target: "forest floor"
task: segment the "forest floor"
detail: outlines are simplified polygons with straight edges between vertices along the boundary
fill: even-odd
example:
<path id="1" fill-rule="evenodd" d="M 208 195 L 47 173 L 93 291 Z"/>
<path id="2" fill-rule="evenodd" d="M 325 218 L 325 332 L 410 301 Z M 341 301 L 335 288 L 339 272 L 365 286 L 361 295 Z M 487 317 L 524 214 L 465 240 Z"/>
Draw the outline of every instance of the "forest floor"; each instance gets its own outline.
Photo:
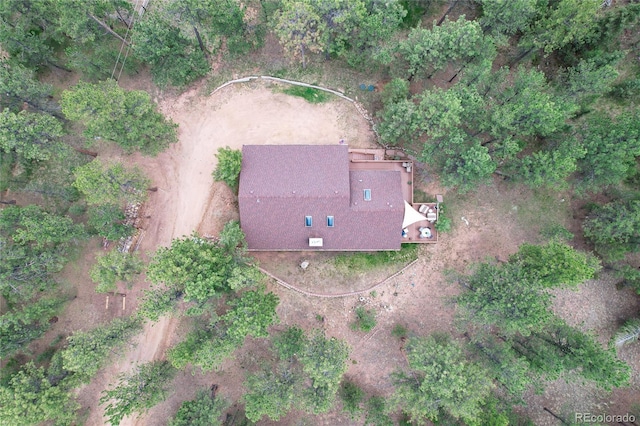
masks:
<path id="1" fill-rule="evenodd" d="M 441 234 L 439 244 L 420 246 L 418 262 L 371 294 L 334 299 L 307 297 L 269 282 L 268 289 L 280 297 L 278 330 L 294 324 L 306 329 L 321 328 L 329 335 L 346 340 L 352 349 L 347 377 L 362 386 L 369 394 L 387 396 L 393 391 L 388 374 L 407 365 L 398 340 L 390 332 L 399 323 L 418 336 L 437 331 L 459 335 L 453 324 L 455 308 L 450 299 L 461 291 L 456 283 L 446 280 L 445 270 L 463 271 L 473 262 L 491 259 L 505 260 L 524 242 L 542 242 L 541 232 L 559 224 L 579 234 L 578 220 L 572 216 L 578 203 L 567 194 L 534 192 L 499 181 L 466 195 L 448 198 L 445 190 L 437 186 L 437 178 L 421 170 L 421 190 L 430 195 L 442 193 L 454 225 L 451 233 Z M 159 247 L 169 245 L 171 240 L 196 231 L 203 235 L 217 235 L 225 223 L 238 217 L 235 197 L 225 185 L 213 182 L 211 174 L 216 164 L 215 154 L 218 147 L 241 148 L 243 144 L 334 144 L 343 139 L 353 148 L 375 147 L 375 138 L 369 126 L 350 103 L 339 99 L 320 104 L 309 104 L 305 100 L 283 94 L 272 84 L 254 82 L 225 88 L 211 96 L 200 86 L 178 96 L 164 95 L 157 99 L 164 114 L 179 124 L 179 141 L 157 157 L 129 156 L 104 148 L 99 155 L 140 167 L 159 189 L 147 201 L 144 213 L 149 216 L 140 251 L 147 257 Z M 242 383 L 247 372 L 257 370 L 264 359 L 270 359 L 267 340 L 248 338 L 246 344 L 215 373 L 181 371 L 173 382 L 169 398 L 139 418 L 125 418 L 121 425 L 164 425 L 183 401 L 194 397 L 197 390 L 217 383 L 220 396 L 236 402 L 243 393 Z M 106 424 L 99 401 L 101 391 L 116 383 L 118 375 L 130 371 L 135 364 L 164 358 L 166 349 L 177 342 L 188 329 L 189 323 L 174 317 L 163 317 L 159 322 L 147 324 L 137 340 L 78 394 L 87 425 Z M 607 396 L 586 386 L 568 385 L 561 381 L 553 382 L 543 395 L 529 395 L 526 413 L 538 424 L 560 424 L 543 407 L 565 417 L 574 410 L 602 408 L 605 413 L 622 415 L 632 402 L 640 400 L 640 350 L 637 345 L 623 350 L 621 356 L 635 368 L 633 387 Z M 602 333 L 604 343 L 623 319 L 636 315 L 639 309 L 637 298 L 615 287 L 615 281 L 605 276 L 601 280 L 588 282 L 577 291 L 558 291 L 555 309 L 572 323 Z M 264 253 L 256 256 L 263 267 L 296 286 L 314 291 L 322 280 L 322 291 L 339 292 L 368 287 L 394 272 L 389 270 L 345 274 L 335 269 L 330 255 L 313 253 Z M 121 309 L 121 296 L 114 296 L 108 311 L 105 307 L 105 295 L 96 295 L 91 285 L 80 286 L 63 319 L 48 333 L 52 336 L 87 328 L 114 317 L 131 314 L 143 289 L 148 287 L 143 275 L 133 288 L 120 290 L 127 295 L 125 311 Z M 295 410 L 277 424 L 360 424 L 337 411 L 315 418 Z M 88 270 L 101 249 L 96 242 L 64 273 L 70 282 L 89 282 Z M 354 319 L 353 309 L 361 304 L 377 312 L 377 325 L 370 333 L 355 332 L 348 326 Z M 311 262 L 307 272 L 297 267 L 303 259 Z"/>

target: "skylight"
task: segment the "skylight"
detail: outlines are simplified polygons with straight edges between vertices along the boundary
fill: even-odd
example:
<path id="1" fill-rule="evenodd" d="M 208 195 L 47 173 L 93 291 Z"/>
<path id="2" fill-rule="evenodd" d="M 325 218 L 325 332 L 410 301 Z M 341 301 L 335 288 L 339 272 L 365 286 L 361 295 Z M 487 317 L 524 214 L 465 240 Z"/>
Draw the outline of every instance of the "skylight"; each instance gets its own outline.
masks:
<path id="1" fill-rule="evenodd" d="M 312 225 L 312 216 L 305 216 L 305 227 L 311 227 Z"/>
<path id="2" fill-rule="evenodd" d="M 364 200 L 367 201 L 371 201 L 371 189 L 364 189 Z"/>
<path id="3" fill-rule="evenodd" d="M 334 227 L 334 216 L 327 216 L 327 226 L 330 227 Z"/>

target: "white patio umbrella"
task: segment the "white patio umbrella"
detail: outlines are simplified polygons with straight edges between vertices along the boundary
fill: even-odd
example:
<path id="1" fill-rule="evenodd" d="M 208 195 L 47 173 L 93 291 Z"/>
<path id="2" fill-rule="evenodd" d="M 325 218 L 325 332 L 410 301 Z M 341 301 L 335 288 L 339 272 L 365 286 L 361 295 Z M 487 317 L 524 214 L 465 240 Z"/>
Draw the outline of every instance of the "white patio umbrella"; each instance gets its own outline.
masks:
<path id="1" fill-rule="evenodd" d="M 427 221 L 426 217 L 417 211 L 406 201 L 404 201 L 405 205 L 405 210 L 402 228 L 403 229 L 412 224 L 423 221 Z"/>

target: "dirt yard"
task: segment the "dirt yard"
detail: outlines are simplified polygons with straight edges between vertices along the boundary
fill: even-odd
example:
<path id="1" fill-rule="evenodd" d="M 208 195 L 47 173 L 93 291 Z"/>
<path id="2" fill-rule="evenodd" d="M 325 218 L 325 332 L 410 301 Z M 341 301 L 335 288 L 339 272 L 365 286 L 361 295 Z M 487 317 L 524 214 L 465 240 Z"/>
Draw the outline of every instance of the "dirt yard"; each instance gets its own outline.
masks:
<path id="1" fill-rule="evenodd" d="M 372 146 L 372 133 L 367 123 L 349 102 L 338 99 L 318 105 L 311 104 L 302 99 L 279 93 L 279 86 L 259 83 L 251 83 L 227 87 L 211 96 L 203 97 L 198 87 L 176 98 L 160 100 L 161 110 L 179 125 L 179 142 L 155 158 L 138 155 L 127 156 L 112 154 L 113 158 L 142 168 L 159 190 L 151 194 L 146 213 L 151 216 L 140 246 L 142 253 L 151 254 L 158 246 L 168 245 L 172 239 L 197 231 L 204 235 L 216 235 L 225 223 L 238 216 L 233 195 L 224 184 L 213 183 L 211 174 L 216 164 L 215 155 L 217 148 L 227 146 L 238 149 L 244 144 L 332 144 L 344 140 L 351 146 L 361 148 Z M 165 350 L 175 337 L 179 322 L 177 318 L 165 317 L 156 323 L 147 325 L 134 347 L 99 375 L 97 379 L 79 393 L 81 404 L 88 413 L 87 424 L 101 424 L 105 422 L 98 402 L 100 391 L 115 382 L 118 374 L 129 371 L 135 364 L 164 357 Z M 82 298 L 90 308 L 78 309 L 83 300 L 72 303 L 70 307 L 76 319 L 87 311 L 99 310 L 103 313 L 105 296 L 91 296 L 92 301 L 87 301 L 89 294 Z M 178 398 L 177 403 L 196 394 L 193 382 L 178 378 L 177 383 L 180 388 L 169 402 Z M 165 424 L 165 419 L 151 418 L 125 419 L 123 425 Z M 127 311 L 133 308 L 143 286 L 149 285 L 142 283 L 129 293 Z M 237 390 L 229 395 L 237 398 L 240 394 Z M 175 411 L 176 401 L 169 407 Z M 227 383 L 225 387 L 239 385 Z"/>
<path id="2" fill-rule="evenodd" d="M 525 193 L 499 182 L 467 196 L 449 200 L 444 190 L 436 186 L 434 177 L 425 172 L 423 189 L 427 194 L 443 193 L 454 224 L 453 232 L 442 235 L 438 244 L 420 247 L 420 261 L 371 294 L 335 299 L 312 298 L 290 291 L 270 282 L 268 288 L 280 297 L 278 330 L 293 324 L 307 328 L 323 328 L 328 335 L 345 339 L 352 348 L 350 366 L 346 376 L 354 380 L 370 394 L 387 396 L 393 391 L 388 374 L 407 365 L 398 340 L 390 334 L 394 326 L 399 323 L 420 336 L 439 331 L 456 333 L 453 322 L 455 308 L 449 299 L 460 291 L 456 283 L 447 283 L 442 273 L 447 269 L 464 270 L 468 264 L 488 258 L 506 259 L 523 241 L 539 242 L 541 229 L 557 222 L 573 230 L 568 197 Z M 168 97 L 159 100 L 163 112 L 179 124 L 179 142 L 155 158 L 110 154 L 116 159 L 140 166 L 160 190 L 150 195 L 147 212 L 150 217 L 140 248 L 147 255 L 176 238 L 196 230 L 204 235 L 216 235 L 227 221 L 238 218 L 234 196 L 225 185 L 212 182 L 211 173 L 215 167 L 215 153 L 218 147 L 240 148 L 244 144 L 332 144 L 344 139 L 352 148 L 374 147 L 374 138 L 369 126 L 350 103 L 339 99 L 318 105 L 280 93 L 277 87 L 255 82 L 228 87 L 211 96 L 203 95 L 198 87 L 178 97 Z M 198 389 L 218 384 L 221 397 L 235 402 L 242 394 L 242 382 L 247 372 L 259 368 L 260 358 L 269 357 L 265 340 L 247 339 L 245 346 L 216 373 L 182 372 L 173 381 L 170 398 L 139 418 L 125 418 L 123 425 L 164 425 L 184 400 L 191 399 Z M 78 393 L 89 426 L 104 424 L 103 409 L 98 403 L 101 391 L 116 382 L 119 374 L 130 371 L 136 363 L 163 358 L 168 347 L 178 341 L 189 327 L 175 318 L 165 317 L 156 323 L 147 325 L 135 345 L 99 374 L 93 382 Z M 639 307 L 616 291 L 611 280 L 590 283 L 574 297 L 575 293 L 558 295 L 558 310 L 569 315 L 573 323 L 584 322 L 585 327 L 610 333 L 620 318 Z M 258 260 L 287 275 L 280 277 L 295 285 L 310 285 L 296 266 L 303 260 L 310 260 L 310 269 L 323 267 L 328 261 L 324 256 L 297 254 L 262 254 Z M 527 412 L 537 424 L 558 424 L 542 407 L 559 412 L 568 404 L 562 385 L 551 386 L 546 395 L 532 398 Z M 69 307 L 75 319 L 63 326 L 69 330 L 81 327 L 82 316 L 90 311 L 105 312 L 104 295 L 90 295 L 91 285 Z M 315 419 L 295 410 L 278 424 L 354 424 L 348 418 L 336 412 Z M 354 319 L 353 308 L 363 304 L 377 313 L 377 326 L 367 334 L 351 330 L 348 325 Z M 579 304 L 591 296 L 606 297 L 610 293 L 620 304 L 602 302 L 595 319 Z M 127 314 L 135 308 L 137 297 L 148 284 L 142 280 L 132 289 L 127 291 Z M 354 278 L 353 286 L 376 283 L 392 271 L 383 271 L 376 275 Z M 103 314 L 90 314 L 101 320 L 124 314 L 117 310 Z M 625 353 L 625 359 L 637 365 L 640 359 L 638 351 Z M 630 401 L 639 396 L 637 390 L 613 397 Z M 325 282 L 321 287 L 328 291 L 340 291 L 334 284 Z M 331 282 L 331 272 L 318 271 L 318 276 Z M 97 253 L 97 249 L 87 254 L 86 264 Z M 633 383 L 639 387 L 637 372 Z M 539 216 L 542 208 L 547 214 Z"/>

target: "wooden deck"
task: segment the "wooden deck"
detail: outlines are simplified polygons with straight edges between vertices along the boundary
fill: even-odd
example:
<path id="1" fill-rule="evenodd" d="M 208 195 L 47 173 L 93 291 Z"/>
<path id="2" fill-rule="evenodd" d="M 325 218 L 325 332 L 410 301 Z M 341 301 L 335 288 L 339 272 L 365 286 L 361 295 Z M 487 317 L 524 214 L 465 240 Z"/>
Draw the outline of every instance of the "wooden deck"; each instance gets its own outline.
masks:
<path id="1" fill-rule="evenodd" d="M 435 227 L 435 221 L 437 221 L 437 203 L 413 203 L 413 181 L 414 177 L 413 162 L 409 160 L 396 160 L 384 159 L 389 157 L 389 152 L 382 149 L 354 149 L 349 152 L 350 163 L 349 170 L 374 170 L 399 171 L 401 175 L 401 186 L 403 198 L 417 211 L 422 207 L 424 216 L 429 212 L 436 215 L 436 219 L 431 222 L 427 220 L 421 221 L 407 227 L 402 233 L 402 243 L 436 243 L 438 239 L 438 233 Z M 432 237 L 426 237 L 429 233 Z M 428 232 L 424 228 L 429 228 Z"/>

